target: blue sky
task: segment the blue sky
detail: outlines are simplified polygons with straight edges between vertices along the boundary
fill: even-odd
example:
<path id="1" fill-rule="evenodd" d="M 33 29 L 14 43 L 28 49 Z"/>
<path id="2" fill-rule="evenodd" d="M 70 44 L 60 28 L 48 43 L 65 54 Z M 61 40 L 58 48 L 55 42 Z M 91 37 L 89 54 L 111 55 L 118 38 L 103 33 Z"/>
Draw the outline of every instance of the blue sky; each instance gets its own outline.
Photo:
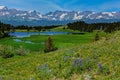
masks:
<path id="1" fill-rule="evenodd" d="M 120 0 L 0 0 L 0 5 L 3 5 L 8 7 L 9 8 L 15 8 L 23 10 L 35 10 L 40 12 L 44 14 L 48 12 L 49 12 L 53 11 L 52 12 L 56 10 L 69 11 L 93 11 L 97 12 L 106 11 L 120 11 Z"/>

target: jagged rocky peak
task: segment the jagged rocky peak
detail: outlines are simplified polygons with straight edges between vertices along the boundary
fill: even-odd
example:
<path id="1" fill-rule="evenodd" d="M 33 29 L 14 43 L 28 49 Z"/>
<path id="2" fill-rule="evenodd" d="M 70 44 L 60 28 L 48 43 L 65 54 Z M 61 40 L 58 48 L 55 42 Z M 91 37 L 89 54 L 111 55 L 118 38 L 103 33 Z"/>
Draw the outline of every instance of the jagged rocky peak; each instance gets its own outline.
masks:
<path id="1" fill-rule="evenodd" d="M 8 21 L 9 19 L 9 22 L 13 20 L 14 21 L 19 21 L 17 22 L 21 21 L 19 22 L 24 21 L 22 22 L 27 21 L 41 21 L 41 23 L 48 24 L 52 24 L 54 20 L 55 21 L 58 21 L 58 23 L 62 21 L 64 22 L 67 21 L 65 22 L 80 20 L 91 22 L 93 19 L 93 22 L 98 22 L 109 21 L 109 22 L 117 20 L 115 21 L 118 21 L 119 20 L 120 22 L 120 12 L 101 12 L 85 11 L 63 11 L 57 10 L 53 12 L 49 12 L 45 14 L 41 14 L 41 13 L 34 10 L 27 11 L 15 9 L 10 9 L 5 6 L 0 6 L 0 19 L 3 19 L 1 20 L 5 19 L 5 21 Z M 49 21 L 52 21 L 52 23 L 47 22 Z"/>
<path id="2" fill-rule="evenodd" d="M 6 10 L 9 9 L 5 6 L 0 6 L 0 10 Z"/>

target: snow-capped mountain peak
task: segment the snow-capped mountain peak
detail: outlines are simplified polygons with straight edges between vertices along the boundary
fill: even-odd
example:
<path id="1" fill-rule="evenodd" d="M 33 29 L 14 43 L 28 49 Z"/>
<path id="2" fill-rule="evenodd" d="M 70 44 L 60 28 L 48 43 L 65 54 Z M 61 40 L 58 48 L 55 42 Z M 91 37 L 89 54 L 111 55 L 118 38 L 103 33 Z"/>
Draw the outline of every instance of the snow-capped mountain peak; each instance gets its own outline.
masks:
<path id="1" fill-rule="evenodd" d="M 54 12 L 50 12 L 45 14 L 41 14 L 41 13 L 34 10 L 26 11 L 15 9 L 9 9 L 5 6 L 0 6 L 0 20 L 4 20 L 2 19 L 13 21 L 11 20 L 16 21 L 39 21 L 40 19 L 41 23 L 42 23 L 49 21 L 58 21 L 62 22 L 61 21 L 65 22 L 66 20 L 66 22 L 79 20 L 90 21 L 98 21 L 96 20 L 100 21 L 107 20 L 107 21 L 112 20 L 119 20 L 120 22 L 120 12 L 100 12 L 84 11 L 60 11 L 58 10 Z"/>
<path id="2" fill-rule="evenodd" d="M 114 16 L 112 12 L 102 12 L 102 14 L 105 14 L 110 16 Z"/>
<path id="3" fill-rule="evenodd" d="M 64 14 L 60 15 L 60 20 L 64 19 L 67 14 L 68 13 L 62 13 Z"/>
<path id="4" fill-rule="evenodd" d="M 0 6 L 0 10 L 7 9 L 7 7 L 5 6 Z"/>
<path id="5" fill-rule="evenodd" d="M 4 9 L 6 7 L 4 6 L 0 6 L 0 9 Z"/>
<path id="6" fill-rule="evenodd" d="M 35 13 L 37 11 L 33 10 L 29 10 L 31 11 L 28 11 L 28 13 Z"/>

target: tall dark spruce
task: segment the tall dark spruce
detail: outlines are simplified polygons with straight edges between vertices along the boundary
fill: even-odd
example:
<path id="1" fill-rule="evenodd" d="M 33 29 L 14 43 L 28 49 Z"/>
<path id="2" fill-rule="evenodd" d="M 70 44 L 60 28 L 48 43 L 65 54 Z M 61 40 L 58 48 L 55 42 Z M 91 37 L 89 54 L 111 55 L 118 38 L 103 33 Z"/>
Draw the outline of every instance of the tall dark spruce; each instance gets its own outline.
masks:
<path id="1" fill-rule="evenodd" d="M 49 36 L 46 42 L 45 43 L 45 47 L 44 51 L 45 53 L 48 52 L 56 50 L 56 48 L 55 48 L 52 40 L 50 36 Z"/>

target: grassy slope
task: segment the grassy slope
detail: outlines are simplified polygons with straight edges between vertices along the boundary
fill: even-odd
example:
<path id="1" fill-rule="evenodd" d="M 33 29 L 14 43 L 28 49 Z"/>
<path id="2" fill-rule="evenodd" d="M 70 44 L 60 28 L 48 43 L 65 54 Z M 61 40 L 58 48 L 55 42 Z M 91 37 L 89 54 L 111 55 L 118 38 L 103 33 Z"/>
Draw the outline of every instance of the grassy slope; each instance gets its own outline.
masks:
<path id="1" fill-rule="evenodd" d="M 53 80 L 57 79 L 64 80 L 64 78 L 68 79 L 77 80 L 83 80 L 87 75 L 89 79 L 90 78 L 91 78 L 95 80 L 120 80 L 120 76 L 119 78 L 120 72 L 120 44 L 119 46 L 120 42 L 120 32 L 116 32 L 112 37 L 108 38 L 108 40 L 103 39 L 97 42 L 92 43 L 80 46 L 74 46 L 67 48 L 62 48 L 54 52 L 48 53 L 50 54 L 34 53 L 29 54 L 26 56 L 16 56 L 12 58 L 6 59 L 0 58 L 0 75 L 4 77 L 4 79 L 11 79 L 20 80 L 34 78 L 36 80 L 46 80 L 50 79 Z M 83 59 L 82 64 L 85 64 L 84 59 L 90 60 L 91 61 L 90 65 L 91 69 L 89 72 L 86 68 L 80 72 L 77 72 L 73 69 L 72 68 L 73 63 L 75 59 Z M 99 71 L 98 63 L 101 63 L 103 67 L 104 67 L 108 69 L 108 67 L 110 72 L 107 76 L 103 73 L 99 73 L 98 69 Z M 71 74 L 71 70 L 73 71 Z"/>
<path id="2" fill-rule="evenodd" d="M 76 30 L 76 31 L 69 29 L 67 29 L 67 26 L 62 26 L 55 28 L 49 30 L 53 31 L 57 31 L 68 32 L 80 32 Z M 63 29 L 64 28 L 66 29 Z"/>

